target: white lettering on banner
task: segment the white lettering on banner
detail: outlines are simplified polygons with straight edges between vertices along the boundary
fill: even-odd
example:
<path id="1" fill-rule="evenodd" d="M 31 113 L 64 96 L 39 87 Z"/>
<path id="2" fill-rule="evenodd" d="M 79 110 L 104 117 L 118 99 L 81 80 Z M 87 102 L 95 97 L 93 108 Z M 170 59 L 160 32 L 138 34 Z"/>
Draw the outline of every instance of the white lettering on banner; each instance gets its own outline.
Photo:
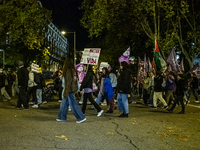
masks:
<path id="1" fill-rule="evenodd" d="M 97 65 L 98 63 L 98 61 L 101 49 L 99 48 L 85 48 L 82 56 L 81 61 L 80 63 L 85 64 Z"/>

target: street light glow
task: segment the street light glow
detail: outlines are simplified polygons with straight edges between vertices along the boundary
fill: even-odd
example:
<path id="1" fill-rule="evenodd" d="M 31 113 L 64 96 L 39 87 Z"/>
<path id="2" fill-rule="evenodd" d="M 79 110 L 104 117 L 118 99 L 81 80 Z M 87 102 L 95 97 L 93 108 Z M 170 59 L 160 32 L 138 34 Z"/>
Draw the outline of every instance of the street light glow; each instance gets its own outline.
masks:
<path id="1" fill-rule="evenodd" d="M 64 31 L 60 32 L 64 35 L 67 33 Z"/>

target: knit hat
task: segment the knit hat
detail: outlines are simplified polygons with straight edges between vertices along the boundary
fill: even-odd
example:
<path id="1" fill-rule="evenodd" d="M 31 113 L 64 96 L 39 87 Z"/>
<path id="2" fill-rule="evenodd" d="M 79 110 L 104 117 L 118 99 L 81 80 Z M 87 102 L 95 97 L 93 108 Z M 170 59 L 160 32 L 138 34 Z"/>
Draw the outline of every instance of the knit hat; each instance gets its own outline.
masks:
<path id="1" fill-rule="evenodd" d="M 25 64 L 21 61 L 19 61 L 18 66 L 23 66 Z"/>

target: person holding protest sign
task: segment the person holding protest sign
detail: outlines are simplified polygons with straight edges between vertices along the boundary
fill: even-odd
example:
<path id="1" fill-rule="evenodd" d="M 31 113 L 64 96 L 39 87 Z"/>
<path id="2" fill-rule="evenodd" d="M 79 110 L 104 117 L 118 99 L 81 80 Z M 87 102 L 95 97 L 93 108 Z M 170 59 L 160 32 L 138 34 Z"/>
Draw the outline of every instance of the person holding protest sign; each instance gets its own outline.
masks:
<path id="1" fill-rule="evenodd" d="M 84 70 L 85 72 L 87 70 L 85 77 L 84 78 L 81 85 L 80 90 L 82 94 L 84 91 L 84 97 L 83 102 L 82 111 L 85 115 L 85 112 L 87 104 L 87 99 L 89 99 L 89 100 L 94 106 L 97 109 L 98 113 L 97 115 L 98 117 L 102 115 L 103 111 L 100 107 L 94 100 L 92 97 L 93 81 L 94 75 L 95 77 L 93 70 L 92 71 L 92 67 L 90 64 L 88 67 L 88 71 L 87 68 L 87 67 L 85 64 L 84 66 Z"/>

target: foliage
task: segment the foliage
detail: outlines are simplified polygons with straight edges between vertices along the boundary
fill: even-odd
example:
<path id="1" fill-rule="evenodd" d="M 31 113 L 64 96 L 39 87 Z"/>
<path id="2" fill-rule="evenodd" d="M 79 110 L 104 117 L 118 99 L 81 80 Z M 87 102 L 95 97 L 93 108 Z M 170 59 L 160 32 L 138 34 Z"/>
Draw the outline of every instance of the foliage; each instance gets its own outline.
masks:
<path id="1" fill-rule="evenodd" d="M 123 46 L 127 47 L 132 45 L 132 49 L 137 50 L 143 47 L 143 53 L 151 51 L 154 47 L 154 42 L 156 38 L 161 49 L 165 56 L 167 55 L 172 47 L 176 47 L 185 57 L 191 68 L 193 55 L 200 52 L 199 43 L 199 20 L 198 20 L 200 13 L 198 8 L 200 3 L 199 1 L 184 0 L 176 1 L 164 0 L 166 1 L 159 0 L 155 0 L 151 1 L 147 0 L 117 0 L 97 0 L 93 1 L 89 0 L 85 0 L 82 4 L 82 8 L 85 12 L 81 20 L 82 25 L 89 31 L 91 37 L 101 37 L 101 39 L 107 38 L 103 40 L 104 46 L 110 47 L 106 50 L 106 54 L 111 54 L 115 51 L 115 55 L 119 56 L 121 52 L 120 47 Z M 113 44 L 116 45 L 121 45 L 116 48 Z M 139 38 L 136 36 L 139 36 L 140 41 L 136 40 Z M 139 45 L 136 41 L 141 43 Z M 110 36 L 111 33 L 114 36 Z"/>

